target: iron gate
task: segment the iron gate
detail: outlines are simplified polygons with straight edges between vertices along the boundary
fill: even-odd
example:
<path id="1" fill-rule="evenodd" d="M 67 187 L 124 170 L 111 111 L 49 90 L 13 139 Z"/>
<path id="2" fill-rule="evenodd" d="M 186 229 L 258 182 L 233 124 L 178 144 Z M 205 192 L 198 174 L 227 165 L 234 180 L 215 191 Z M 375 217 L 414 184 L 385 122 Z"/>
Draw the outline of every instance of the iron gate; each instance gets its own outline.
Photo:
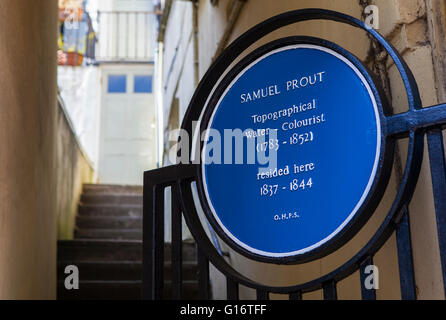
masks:
<path id="1" fill-rule="evenodd" d="M 411 71 L 396 50 L 378 33 L 359 20 L 341 13 L 318 9 L 307 9 L 287 12 L 271 18 L 254 27 L 234 41 L 212 65 L 199 84 L 184 118 L 182 126 L 190 135 L 189 146 L 193 143 L 192 120 L 198 120 L 210 93 L 223 73 L 240 54 L 260 38 L 277 29 L 296 22 L 320 19 L 336 21 L 362 29 L 367 32 L 387 51 L 399 71 L 407 93 L 409 111 L 395 115 L 386 115 L 386 138 L 394 142 L 404 138 L 409 138 L 406 166 L 394 201 L 383 222 L 369 241 L 349 260 L 333 271 L 317 279 L 297 285 L 284 287 L 274 287 L 261 284 L 245 277 L 230 266 L 209 239 L 201 223 L 194 202 L 191 184 L 199 180 L 200 164 L 181 164 L 145 172 L 144 177 L 143 248 L 143 299 L 162 299 L 164 282 L 163 268 L 164 260 L 164 194 L 166 188 L 171 187 L 172 193 L 172 241 L 171 245 L 172 269 L 172 299 L 181 299 L 182 283 L 182 216 L 196 241 L 197 252 L 199 295 L 201 299 L 210 299 L 209 262 L 213 264 L 227 279 L 227 299 L 238 300 L 238 286 L 242 285 L 256 290 L 258 300 L 268 300 L 269 293 L 286 294 L 292 300 L 302 299 L 302 294 L 322 289 L 324 299 L 331 300 L 337 299 L 337 283 L 360 269 L 362 298 L 368 300 L 376 299 L 375 291 L 364 287 L 365 267 L 372 264 L 374 256 L 394 232 L 396 233 L 402 299 L 416 300 L 416 292 L 409 222 L 408 206 L 416 186 L 423 158 L 424 140 L 426 135 L 429 154 L 440 250 L 443 282 L 446 291 L 446 166 L 442 130 L 443 126 L 446 122 L 446 104 L 423 108 L 415 79 Z"/>

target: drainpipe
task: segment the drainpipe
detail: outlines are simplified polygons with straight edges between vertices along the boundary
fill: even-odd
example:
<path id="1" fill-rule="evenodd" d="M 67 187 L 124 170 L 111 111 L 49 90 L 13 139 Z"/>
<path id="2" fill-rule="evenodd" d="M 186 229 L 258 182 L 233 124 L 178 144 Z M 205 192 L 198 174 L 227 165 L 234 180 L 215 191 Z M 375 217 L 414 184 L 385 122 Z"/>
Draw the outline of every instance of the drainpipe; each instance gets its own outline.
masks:
<path id="1" fill-rule="evenodd" d="M 164 42 L 164 38 L 167 24 L 170 14 L 171 8 L 172 8 L 173 0 L 166 0 L 159 26 L 158 39 L 157 41 L 160 42 Z"/>
<path id="2" fill-rule="evenodd" d="M 216 51 L 214 56 L 212 60 L 215 61 L 215 60 L 223 51 L 226 47 L 229 41 L 229 39 L 232 33 L 236 23 L 247 0 L 232 0 L 236 2 L 232 5 L 232 9 L 230 12 L 229 20 L 227 25 L 226 26 L 224 33 L 219 43 Z"/>
<path id="3" fill-rule="evenodd" d="M 437 87 L 437 96 L 439 102 L 446 100 L 446 40 L 446 22 L 445 18 L 446 8 L 444 1 L 426 0 L 426 6 L 427 24 L 428 34 L 432 50 L 434 70 Z"/>
<path id="4" fill-rule="evenodd" d="M 158 34 L 156 50 L 155 55 L 155 100 L 156 110 L 157 132 L 157 167 L 162 167 L 164 161 L 163 157 L 164 145 L 164 113 L 163 90 L 162 82 L 163 68 L 163 55 L 164 47 L 163 47 L 165 32 L 168 20 L 172 6 L 173 0 L 166 0 L 162 15 L 158 27 Z M 158 7 L 162 4 L 158 3 Z"/>
<path id="5" fill-rule="evenodd" d="M 200 79 L 199 74 L 199 55 L 198 34 L 198 0 L 194 0 L 192 6 L 193 4 L 193 31 L 194 53 L 194 71 L 195 83 L 195 87 L 197 87 Z"/>
<path id="6" fill-rule="evenodd" d="M 163 59 L 163 42 L 158 42 L 155 54 L 155 96 L 156 116 L 157 130 L 156 134 L 157 138 L 157 167 L 159 168 L 163 166 L 164 135 L 163 131 L 164 125 L 164 112 L 163 97 L 162 81 Z"/>

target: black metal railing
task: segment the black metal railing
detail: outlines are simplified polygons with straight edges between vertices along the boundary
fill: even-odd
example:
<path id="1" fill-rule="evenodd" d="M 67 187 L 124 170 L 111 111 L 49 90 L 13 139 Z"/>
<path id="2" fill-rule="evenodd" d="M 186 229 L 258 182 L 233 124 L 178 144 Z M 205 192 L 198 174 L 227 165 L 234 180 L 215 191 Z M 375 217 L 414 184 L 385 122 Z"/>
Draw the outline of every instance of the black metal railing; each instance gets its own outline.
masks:
<path id="1" fill-rule="evenodd" d="M 359 270 L 362 300 L 376 300 L 375 289 L 365 288 L 366 267 L 372 265 L 374 256 L 392 235 L 396 232 L 399 271 L 402 300 L 416 300 L 416 290 L 409 222 L 408 207 L 409 203 L 404 203 L 398 211 L 394 205 L 383 224 L 369 242 L 352 258 L 339 268 L 320 278 L 300 285 L 287 287 L 269 287 L 245 278 L 229 265 L 207 237 L 196 210 L 190 185 L 196 180 L 196 165 L 176 165 L 146 172 L 144 178 L 144 238 L 143 263 L 144 267 L 143 286 L 143 297 L 147 299 L 182 299 L 182 213 L 187 212 L 184 217 L 197 243 L 197 254 L 199 299 L 210 299 L 209 263 L 211 263 L 226 276 L 227 296 L 228 300 L 237 300 L 239 296 L 239 284 L 256 289 L 258 300 L 268 300 L 269 293 L 288 294 L 290 300 L 301 300 L 303 294 L 322 289 L 324 300 L 337 300 L 337 283 Z M 443 274 L 445 278 L 446 226 L 446 165 L 441 124 L 424 132 L 428 138 L 430 160 L 437 220 Z M 171 225 L 172 235 L 171 252 L 172 274 L 172 291 L 170 297 L 163 296 L 164 282 L 164 200 L 165 190 L 171 186 L 172 216 Z M 446 112 L 446 104 L 440 107 Z M 446 123 L 446 118 L 442 116 L 444 123 Z"/>

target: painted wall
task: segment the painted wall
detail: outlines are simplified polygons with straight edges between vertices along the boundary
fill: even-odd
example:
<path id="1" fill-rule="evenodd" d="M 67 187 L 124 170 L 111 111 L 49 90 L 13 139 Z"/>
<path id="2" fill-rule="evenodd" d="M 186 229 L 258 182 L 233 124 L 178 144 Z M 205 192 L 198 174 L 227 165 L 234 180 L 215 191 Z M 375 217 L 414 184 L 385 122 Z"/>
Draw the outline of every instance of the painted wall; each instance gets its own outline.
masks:
<path id="1" fill-rule="evenodd" d="M 254 25 L 278 13 L 296 9 L 314 7 L 336 10 L 362 19 L 365 6 L 371 4 L 377 5 L 380 13 L 380 23 L 379 30 L 403 55 L 412 69 L 419 84 L 424 106 L 429 106 L 444 101 L 445 70 L 433 66 L 439 64 L 437 57 L 445 52 L 438 52 L 439 44 L 446 39 L 439 37 L 442 33 L 432 31 L 436 17 L 446 17 L 446 13 L 437 0 L 381 0 L 367 1 L 349 0 L 341 1 L 319 0 L 280 0 L 276 1 L 260 0 L 248 0 L 244 5 L 233 27 L 228 28 L 231 17 L 230 5 L 238 1 L 219 0 L 217 6 L 213 6 L 209 0 L 199 0 L 198 5 L 198 51 L 190 53 L 190 48 L 194 48 L 193 23 L 192 5 L 175 0 L 165 32 L 163 63 L 163 81 L 164 119 L 168 119 L 174 99 L 180 100 L 180 121 L 194 89 L 190 85 L 194 78 L 194 65 L 201 78 L 212 62 L 226 29 L 229 42 Z M 376 213 L 359 233 L 337 252 L 317 261 L 297 266 L 281 266 L 267 265 L 249 261 L 227 248 L 230 253 L 229 261 L 236 268 L 249 277 L 267 284 L 286 285 L 300 283 L 316 278 L 333 270 L 355 254 L 375 232 L 392 204 L 401 175 L 398 166 L 403 166 L 408 142 L 403 140 L 399 146 L 402 159 L 397 162 L 384 198 Z M 428 157 L 426 153 L 420 180 L 410 210 L 412 238 L 418 299 L 444 299 L 437 235 Z M 390 60 L 375 47 L 364 33 L 351 27 L 333 22 L 314 21 L 296 24 L 277 30 L 252 46 L 249 51 L 271 40 L 290 35 L 308 35 L 328 39 L 344 47 L 364 61 L 383 81 L 388 98 L 393 103 L 395 113 L 406 110 L 405 92 Z M 388 241 L 375 257 L 374 262 L 380 269 L 380 288 L 377 292 L 377 299 L 397 299 L 401 298 L 395 235 Z M 338 298 L 343 299 L 360 299 L 359 272 L 338 283 Z M 225 298 L 225 285 L 220 274 L 213 270 L 213 290 L 215 298 Z M 240 298 L 252 298 L 256 295 L 251 289 L 240 288 Z M 322 291 L 304 295 L 304 299 L 322 299 Z M 165 136 L 172 126 L 165 120 Z M 194 54 L 198 55 L 198 61 L 193 61 Z M 285 296 L 272 296 L 281 299 Z M 187 19 L 184 23 L 180 18 Z"/>
<path id="2" fill-rule="evenodd" d="M 99 68 L 96 66 L 73 67 L 69 66 L 58 66 L 58 83 L 60 94 L 64 102 L 65 108 L 78 138 L 88 157 L 92 162 L 97 169 L 99 153 L 99 134 L 101 93 L 100 72 Z"/>
<path id="3" fill-rule="evenodd" d="M 92 170 L 80 148 L 64 110 L 57 103 L 56 63 L 57 39 L 57 0 L 42 1 L 8 0 L 0 3 L 0 114 L 0 299 L 56 299 L 56 246 L 58 238 L 68 238 L 72 237 L 74 219 L 82 183 L 92 181 Z"/>
<path id="4" fill-rule="evenodd" d="M 173 1 L 172 8 L 167 24 L 165 36 L 166 40 L 163 53 L 162 88 L 163 99 L 164 119 L 164 130 L 169 124 L 169 120 L 170 112 L 174 103 L 174 99 L 177 98 L 178 102 L 179 119 L 181 120 L 187 108 L 194 91 L 196 85 L 194 80 L 194 48 L 193 27 L 192 23 L 193 17 L 193 6 L 192 2 L 180 1 Z M 176 123 L 170 123 L 171 127 L 178 128 L 180 124 L 177 120 Z M 169 132 L 165 132 L 167 141 Z"/>
<path id="5" fill-rule="evenodd" d="M 74 235 L 75 219 L 78 209 L 78 205 L 82 189 L 83 183 L 94 183 L 96 175 L 91 161 L 81 145 L 75 132 L 62 100 L 58 105 L 57 113 L 56 126 L 57 137 L 56 138 L 56 159 L 55 166 L 57 191 L 55 195 L 57 210 L 57 239 L 72 239 Z"/>
<path id="6" fill-rule="evenodd" d="M 51 299 L 56 297 L 56 221 L 57 217 L 56 194 L 57 190 L 56 177 L 56 131 L 57 111 L 56 96 L 57 6 L 57 0 L 39 1 L 8 0 L 0 2 L 0 143 L 1 147 L 0 158 L 0 299 Z"/>

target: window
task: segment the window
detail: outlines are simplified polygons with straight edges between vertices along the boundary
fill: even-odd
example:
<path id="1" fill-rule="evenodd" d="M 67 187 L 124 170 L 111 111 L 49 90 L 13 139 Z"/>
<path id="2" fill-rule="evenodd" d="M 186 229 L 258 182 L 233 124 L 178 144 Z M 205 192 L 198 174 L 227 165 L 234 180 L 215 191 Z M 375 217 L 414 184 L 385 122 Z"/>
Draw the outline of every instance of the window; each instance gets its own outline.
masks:
<path id="1" fill-rule="evenodd" d="M 134 80 L 134 93 L 152 93 L 152 76 L 150 75 L 135 75 Z"/>
<path id="2" fill-rule="evenodd" d="M 108 78 L 108 93 L 125 93 L 126 91 L 127 83 L 127 79 L 126 75 L 109 75 Z"/>

